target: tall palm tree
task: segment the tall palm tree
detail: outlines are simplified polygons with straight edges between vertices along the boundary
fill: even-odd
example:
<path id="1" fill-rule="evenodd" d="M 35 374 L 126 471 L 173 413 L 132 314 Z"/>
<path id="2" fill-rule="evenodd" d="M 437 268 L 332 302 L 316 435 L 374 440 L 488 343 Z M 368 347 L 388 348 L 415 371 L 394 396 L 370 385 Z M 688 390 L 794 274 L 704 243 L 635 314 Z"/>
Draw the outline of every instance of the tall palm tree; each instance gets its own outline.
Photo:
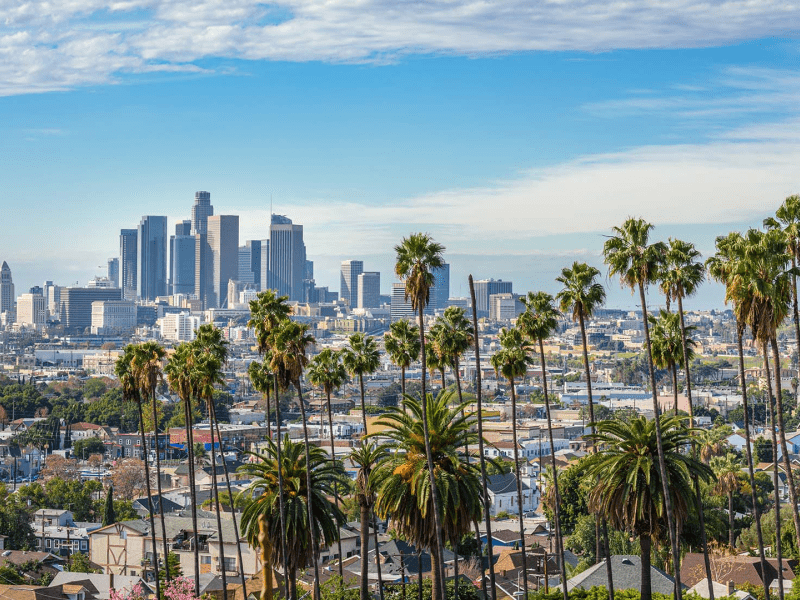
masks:
<path id="1" fill-rule="evenodd" d="M 659 423 L 640 417 L 625 421 L 614 419 L 598 423 L 597 432 L 589 437 L 602 447 L 602 451 L 589 457 L 587 473 L 596 481 L 588 496 L 589 507 L 592 512 L 604 515 L 613 527 L 639 537 L 641 548 L 641 600 L 652 600 L 650 553 L 652 542 L 663 538 L 663 527 L 667 510 L 675 511 L 666 527 L 671 528 L 673 522 L 680 526 L 695 507 L 696 497 L 693 493 L 692 476 L 709 481 L 714 477 L 709 467 L 680 451 L 691 443 L 690 431 L 683 425 L 678 417 L 666 416 Z M 664 489 L 672 496 L 669 509 L 664 494 Z M 667 486 L 661 480 L 664 471 L 669 479 Z M 666 469 L 662 470 L 660 457 L 663 453 Z"/>
<path id="2" fill-rule="evenodd" d="M 396 258 L 395 273 L 405 284 L 405 299 L 410 301 L 418 316 L 422 368 L 421 385 L 421 398 L 422 407 L 421 414 L 427 464 L 431 477 L 434 477 L 434 464 L 428 426 L 426 405 L 428 396 L 426 386 L 426 355 L 424 321 L 424 311 L 430 299 L 430 290 L 435 282 L 434 270 L 444 266 L 444 246 L 435 242 L 428 234 L 414 233 L 395 246 Z M 436 551 L 438 560 L 434 562 L 439 570 L 436 574 L 438 595 L 434 595 L 433 600 L 443 600 L 444 588 L 443 555 L 444 540 L 439 521 L 439 505 L 440 501 L 437 486 L 432 486 L 433 522 L 437 543 Z"/>
<path id="3" fill-rule="evenodd" d="M 463 402 L 460 374 L 460 364 L 461 358 L 474 343 L 474 330 L 472 325 L 466 317 L 464 309 L 459 307 L 453 306 L 446 308 L 442 316 L 438 318 L 431 330 L 431 335 L 435 337 L 436 352 L 443 363 L 453 371 L 459 403 Z"/>
<path id="4" fill-rule="evenodd" d="M 367 435 L 367 415 L 365 401 L 365 391 L 364 376 L 374 373 L 380 367 L 380 356 L 376 341 L 374 337 L 360 333 L 355 333 L 348 337 L 348 345 L 344 350 L 342 357 L 343 364 L 347 370 L 353 377 L 357 377 L 359 382 L 362 415 L 364 431 L 363 435 Z"/>
<path id="5" fill-rule="evenodd" d="M 734 539 L 734 524 L 733 493 L 741 489 L 739 477 L 742 466 L 737 456 L 732 453 L 727 453 L 724 457 L 720 456 L 711 459 L 710 466 L 716 477 L 716 483 L 714 489 L 714 493 L 728 497 L 729 527 L 729 545 L 732 549 L 735 548 Z"/>
<path id="6" fill-rule="evenodd" d="M 442 393 L 435 398 L 429 394 L 424 406 L 420 398 L 406 398 L 406 413 L 401 407 L 392 407 L 376 423 L 383 428 L 378 435 L 389 440 L 386 445 L 389 455 L 373 472 L 374 482 L 377 492 L 376 509 L 378 513 L 391 519 L 393 528 L 415 546 L 428 549 L 431 556 L 433 576 L 432 598 L 441 598 L 444 591 L 435 575 L 440 569 L 436 564 L 440 559 L 436 548 L 442 535 L 449 540 L 460 540 L 480 515 L 483 503 L 480 491 L 480 474 L 477 465 L 466 461 L 463 448 L 478 441 L 473 429 L 475 416 L 463 414 L 464 404 L 450 406 L 453 393 Z M 436 458 L 433 474 L 426 463 L 422 414 L 426 409 L 433 454 Z M 433 505 L 434 489 L 443 501 L 441 505 Z M 439 522 L 444 531 L 435 529 L 434 522 Z M 441 511 L 436 519 L 436 510 Z"/>
<path id="7" fill-rule="evenodd" d="M 610 276 L 619 276 L 621 285 L 629 287 L 632 291 L 638 287 L 642 311 L 642 318 L 645 337 L 645 346 L 648 363 L 653 402 L 655 429 L 657 440 L 660 475 L 660 482 L 664 486 L 663 493 L 666 509 L 671 550 L 674 563 L 676 599 L 681 600 L 682 594 L 680 579 L 680 552 L 677 534 L 673 522 L 672 497 L 668 488 L 667 466 L 661 442 L 660 413 L 652 354 L 645 291 L 645 287 L 657 280 L 666 249 L 665 245 L 660 242 L 651 244 L 649 239 L 653 226 L 642 219 L 629 218 L 619 227 L 613 227 L 614 235 L 605 242 L 603 252 Z"/>
<path id="8" fill-rule="evenodd" d="M 530 343 L 518 328 L 502 329 L 499 338 L 501 349 L 491 357 L 491 363 L 496 373 L 506 378 L 509 383 L 512 404 L 511 415 L 513 454 L 517 493 L 517 501 L 519 513 L 519 531 L 522 549 L 523 589 L 523 597 L 528 598 L 528 583 L 527 550 L 525 542 L 523 514 L 524 510 L 517 429 L 517 409 L 515 381 L 523 380 L 529 367 L 534 362 L 530 354 L 533 349 Z"/>
<path id="9" fill-rule="evenodd" d="M 115 363 L 115 373 L 121 384 L 123 395 L 127 400 L 135 402 L 138 410 L 140 435 L 144 464 L 150 526 L 151 540 L 153 551 L 155 575 L 156 594 L 160 595 L 160 586 L 158 574 L 158 557 L 156 535 L 149 466 L 149 459 L 147 451 L 142 404 L 140 377 L 137 371 L 137 350 L 135 345 L 126 345 L 123 354 Z M 167 557 L 165 555 L 165 566 Z"/>
<path id="10" fill-rule="evenodd" d="M 139 386 L 144 397 L 149 398 L 151 403 L 154 435 L 156 462 L 156 477 L 159 511 L 164 555 L 165 575 L 166 581 L 169 582 L 171 578 L 168 567 L 166 568 L 169 551 L 163 509 L 160 456 L 160 448 L 158 430 L 158 406 L 156 398 L 156 388 L 163 377 L 162 366 L 166 353 L 163 347 L 156 342 L 150 341 L 136 346 L 133 361 L 134 369 L 138 374 Z M 157 563 L 157 552 L 154 551 L 154 555 Z M 148 449 L 144 451 L 149 454 Z"/>
<path id="11" fill-rule="evenodd" d="M 406 320 L 400 320 L 392 323 L 389 331 L 385 336 L 385 348 L 393 363 L 401 369 L 401 393 L 404 398 L 406 392 L 406 370 L 419 358 L 420 350 L 419 329 Z"/>
<path id="12" fill-rule="evenodd" d="M 361 446 L 352 450 L 350 456 L 351 461 L 359 467 L 356 479 L 356 497 L 360 510 L 360 535 L 361 555 L 360 594 L 361 600 L 369 600 L 368 559 L 368 532 L 371 520 L 370 516 L 374 506 L 375 498 L 375 487 L 370 473 L 380 462 L 386 458 L 386 448 L 375 444 L 370 440 L 365 440 Z M 379 553 L 379 547 L 376 539 L 375 546 L 376 558 Z M 376 566 L 380 571 L 380 561 L 376 559 Z"/>
<path id="13" fill-rule="evenodd" d="M 271 425 L 271 415 L 270 396 L 274 383 L 274 376 L 268 368 L 269 358 L 263 362 L 253 361 L 248 366 L 248 376 L 254 389 L 261 393 L 265 400 L 266 405 L 265 412 L 265 418 L 267 429 L 267 436 L 272 438 Z"/>
<path id="14" fill-rule="evenodd" d="M 585 328 L 585 320 L 592 317 L 595 310 L 605 303 L 606 292 L 603 286 L 596 280 L 600 273 L 597 268 L 575 261 L 572 266 L 563 268 L 560 276 L 555 279 L 564 286 L 556 295 L 556 299 L 563 314 L 571 314 L 573 321 L 578 321 L 580 328 L 582 344 L 582 353 L 587 386 L 587 395 L 591 433 L 595 433 L 595 422 L 592 389 L 592 382 L 588 356 L 588 346 Z M 614 600 L 613 576 L 610 558 L 606 562 L 609 596 L 610 600 Z M 596 555 L 599 562 L 601 556 L 599 522 L 596 522 L 596 530 L 597 548 Z M 607 532 L 607 527 L 603 526 L 603 541 L 605 554 L 609 558 L 609 544 Z M 598 450 L 594 446 L 593 454 Z"/>
<path id="15" fill-rule="evenodd" d="M 675 414 L 678 415 L 678 367 L 684 367 L 685 356 L 690 360 L 695 356 L 693 348 L 696 344 L 689 336 L 684 337 L 681 332 L 678 314 L 668 312 L 662 309 L 657 317 L 653 315 L 648 315 L 651 327 L 651 339 L 653 360 L 656 367 L 668 370 L 672 378 Z M 686 328 L 687 332 L 694 331 L 694 326 Z"/>
<path id="16" fill-rule="evenodd" d="M 744 259 L 742 251 L 744 245 L 741 234 L 733 232 L 726 236 L 717 237 L 716 241 L 717 253 L 706 261 L 706 266 L 711 277 L 726 286 L 725 303 L 733 303 L 733 312 L 736 322 L 738 354 L 739 378 L 742 392 L 747 463 L 760 560 L 761 571 L 766 573 L 767 565 L 764 547 L 764 543 L 757 498 L 754 470 L 753 450 L 749 418 L 748 393 L 745 375 L 743 347 L 743 336 L 747 325 L 746 314 L 750 299 L 745 286 L 740 285 L 738 272 L 740 271 L 739 262 Z M 769 582 L 763 581 L 765 597 L 769 597 Z"/>
<path id="17" fill-rule="evenodd" d="M 344 515 L 328 498 L 333 495 L 334 486 L 345 476 L 342 463 L 329 461 L 325 451 L 318 447 L 305 448 L 302 444 L 293 441 L 286 435 L 279 460 L 277 446 L 273 440 L 268 440 L 263 454 L 249 453 L 258 460 L 240 466 L 238 470 L 253 480 L 241 494 L 254 500 L 243 510 L 241 527 L 251 546 L 259 547 L 266 542 L 269 563 L 263 566 L 269 570 L 280 565 L 289 565 L 284 577 L 290 587 L 290 597 L 297 598 L 296 573 L 310 562 L 316 560 L 317 548 L 322 544 L 330 545 L 338 535 L 338 528 L 344 521 Z M 259 542 L 258 520 L 261 515 L 265 521 L 266 539 Z M 278 486 L 278 473 L 282 473 L 283 485 Z M 282 535 L 285 528 L 288 536 Z M 281 519 L 281 510 L 285 513 Z"/>
<path id="18" fill-rule="evenodd" d="M 326 348 L 311 360 L 307 374 L 308 381 L 313 385 L 323 388 L 326 397 L 330 440 L 331 460 L 336 461 L 331 402 L 331 395 L 334 390 L 340 388 L 347 380 L 347 371 L 342 361 L 341 353 Z M 342 550 L 341 539 L 337 535 L 338 559 L 339 576 L 343 581 L 343 562 L 344 556 Z M 336 507 L 339 507 L 338 490 L 334 487 L 334 498 Z"/>
<path id="19" fill-rule="evenodd" d="M 546 411 L 552 465 L 554 472 L 553 485 L 558 507 L 560 504 L 557 470 L 555 460 L 555 449 L 549 399 L 548 395 L 546 362 L 544 350 L 544 341 L 550 337 L 556 331 L 560 314 L 555 307 L 553 298 L 549 293 L 541 292 L 529 292 L 525 298 L 520 298 L 526 309 L 518 319 L 518 326 L 524 335 L 538 345 L 542 375 L 542 386 Z M 554 517 L 556 533 L 556 540 L 562 575 L 562 588 L 564 600 L 568 597 L 563 539 L 560 524 L 560 512 L 558 508 L 554 512 Z"/>
<path id="20" fill-rule="evenodd" d="M 307 464 L 311 464 L 310 451 L 306 413 L 300 380 L 308 363 L 306 352 L 308 346 L 315 343 L 314 337 L 308 333 L 308 325 L 288 320 L 281 323 L 275 331 L 272 338 L 273 346 L 273 354 L 271 368 L 284 389 L 294 386 L 297 391 L 301 412 L 306 460 Z M 316 540 L 316 534 L 314 528 L 311 471 L 306 471 L 308 497 L 307 502 L 309 533 L 311 540 Z M 313 563 L 314 573 L 313 594 L 314 600 L 320 600 L 319 563 L 319 547 L 313 543 Z"/>

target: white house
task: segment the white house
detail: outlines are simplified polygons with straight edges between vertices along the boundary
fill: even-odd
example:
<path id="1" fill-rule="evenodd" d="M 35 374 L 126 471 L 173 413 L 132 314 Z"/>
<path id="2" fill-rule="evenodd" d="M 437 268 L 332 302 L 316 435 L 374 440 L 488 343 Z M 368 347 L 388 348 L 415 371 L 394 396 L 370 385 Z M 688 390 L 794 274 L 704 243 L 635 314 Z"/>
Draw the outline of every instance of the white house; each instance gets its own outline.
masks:
<path id="1" fill-rule="evenodd" d="M 519 514 L 516 477 L 513 473 L 492 475 L 488 478 L 487 485 L 491 504 L 490 509 L 491 517 L 503 512 L 511 514 Z M 522 510 L 523 514 L 538 509 L 540 495 L 535 483 L 532 479 L 526 483 L 523 479 L 522 488 L 523 505 Z"/>

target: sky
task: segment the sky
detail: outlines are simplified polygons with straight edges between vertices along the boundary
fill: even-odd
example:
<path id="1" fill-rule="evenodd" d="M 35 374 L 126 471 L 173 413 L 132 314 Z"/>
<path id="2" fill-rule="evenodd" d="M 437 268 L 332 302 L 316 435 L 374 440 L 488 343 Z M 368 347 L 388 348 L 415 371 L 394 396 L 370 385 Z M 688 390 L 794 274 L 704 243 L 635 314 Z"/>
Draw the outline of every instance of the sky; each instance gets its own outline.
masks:
<path id="1" fill-rule="evenodd" d="M 103 273 L 107 258 L 119 253 L 118 229 L 135 227 L 144 214 L 166 214 L 172 223 L 188 217 L 196 190 L 209 190 L 216 213 L 241 215 L 240 241 L 267 237 L 270 206 L 301 224 L 318 284 L 338 290 L 340 260 L 363 259 L 367 270 L 381 270 L 383 291 L 391 289 L 394 245 L 411 232 L 425 231 L 446 247 L 453 296 L 467 295 L 467 276 L 512 280 L 516 292 L 560 289 L 554 278 L 576 259 L 601 267 L 604 237 L 631 215 L 655 224 L 654 239 L 677 237 L 694 242 L 705 256 L 713 253 L 715 236 L 760 225 L 788 195 L 800 192 L 800 4 L 786 0 L 544 1 L 437 0 L 399 3 L 386 0 L 280 0 L 268 4 L 246 0 L 0 0 L 0 258 L 11 265 L 18 294 L 48 279 L 67 286 Z M 722 288 L 708 283 L 686 308 L 723 308 Z M 633 308 L 638 299 L 607 278 L 610 307 Z"/>

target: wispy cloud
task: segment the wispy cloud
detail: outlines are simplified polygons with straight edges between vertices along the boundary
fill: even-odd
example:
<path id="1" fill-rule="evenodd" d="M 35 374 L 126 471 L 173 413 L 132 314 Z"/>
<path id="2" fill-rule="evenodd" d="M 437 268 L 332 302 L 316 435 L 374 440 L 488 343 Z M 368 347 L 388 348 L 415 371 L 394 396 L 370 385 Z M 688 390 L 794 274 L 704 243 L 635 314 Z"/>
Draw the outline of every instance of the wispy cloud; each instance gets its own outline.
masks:
<path id="1" fill-rule="evenodd" d="M 800 11 L 794 3 L 777 0 L 680 0 L 668 3 L 580 0 L 573 2 L 513 0 L 495 4 L 481 0 L 439 0 L 399 3 L 393 0 L 279 0 L 268 5 L 258 0 L 78 0 L 50 1 L 0 0 L 0 95 L 40 92 L 115 81 L 123 74 L 150 71 L 156 65 L 184 71 L 201 58 L 216 57 L 264 60 L 355 62 L 388 62 L 410 53 L 436 54 L 487 55 L 518 51 L 557 50 L 602 51 L 621 48 L 666 48 L 711 46 L 764 37 L 790 34 L 800 29 Z"/>

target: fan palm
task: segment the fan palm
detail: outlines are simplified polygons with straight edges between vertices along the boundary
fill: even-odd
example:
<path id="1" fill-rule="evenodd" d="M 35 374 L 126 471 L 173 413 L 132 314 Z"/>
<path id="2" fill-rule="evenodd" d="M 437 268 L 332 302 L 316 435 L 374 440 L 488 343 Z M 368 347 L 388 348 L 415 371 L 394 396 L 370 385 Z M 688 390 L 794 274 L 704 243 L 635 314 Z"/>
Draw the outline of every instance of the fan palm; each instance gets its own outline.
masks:
<path id="1" fill-rule="evenodd" d="M 466 317 L 464 309 L 459 307 L 452 306 L 447 308 L 431 329 L 431 333 L 435 339 L 436 353 L 444 364 L 452 369 L 456 382 L 459 404 L 463 400 L 461 387 L 460 372 L 460 362 L 462 357 L 474 342 L 474 330 L 472 325 Z"/>
<path id="2" fill-rule="evenodd" d="M 532 345 L 523 335 L 519 328 L 502 329 L 499 336 L 501 349 L 491 357 L 491 363 L 496 373 L 506 378 L 509 383 L 512 404 L 511 415 L 513 454 L 519 514 L 519 528 L 520 538 L 523 542 L 522 562 L 523 574 L 523 597 L 528 598 L 527 563 L 527 552 L 524 546 L 524 532 L 523 513 L 524 509 L 517 429 L 517 412 L 516 389 L 515 381 L 523 380 L 527 372 L 529 366 L 533 364 L 533 360 L 530 354 L 533 349 Z M 556 522 L 558 528 L 558 516 Z"/>
<path id="3" fill-rule="evenodd" d="M 334 486 L 345 476 L 341 463 L 329 460 L 325 452 L 319 447 L 305 448 L 303 444 L 292 441 L 287 435 L 283 441 L 281 456 L 279 460 L 276 442 L 267 439 L 265 451 L 260 454 L 251 454 L 257 461 L 240 466 L 237 470 L 253 480 L 241 494 L 254 500 L 243 510 L 241 527 L 250 545 L 267 550 L 268 562 L 264 568 L 288 564 L 287 583 L 290 587 L 290 597 L 297 598 L 296 573 L 311 561 L 316 561 L 317 549 L 321 544 L 330 545 L 338 535 L 338 528 L 344 521 L 343 513 L 327 498 L 333 494 Z M 259 517 L 265 522 L 265 540 L 259 540 Z M 278 486 L 279 473 L 284 483 Z M 283 535 L 284 528 L 288 535 Z"/>
<path id="4" fill-rule="evenodd" d="M 428 234 L 415 233 L 404 239 L 400 244 L 395 246 L 396 258 L 395 273 L 401 281 L 405 282 L 405 299 L 409 300 L 418 317 L 422 369 L 420 398 L 422 406 L 421 414 L 426 458 L 430 476 L 433 477 L 434 465 L 425 404 L 428 398 L 426 386 L 426 355 L 424 321 L 424 311 L 430 299 L 430 291 L 436 281 L 432 270 L 440 268 L 444 265 L 444 246 L 435 242 Z M 436 588 L 439 595 L 434 595 L 433 600 L 442 600 L 444 587 L 443 556 L 444 539 L 441 532 L 439 520 L 439 498 L 437 486 L 433 486 L 431 490 L 433 507 L 433 522 L 437 540 L 437 558 L 436 565 L 439 570 L 435 576 L 438 580 Z"/>
<path id="5" fill-rule="evenodd" d="M 324 349 L 311 361 L 307 374 L 307 378 L 311 384 L 322 388 L 326 396 L 331 452 L 331 460 L 336 461 L 331 402 L 331 395 L 334 390 L 340 388 L 347 380 L 347 371 L 342 362 L 341 353 L 328 349 Z M 341 539 L 337 536 L 339 576 L 343 579 L 343 562 L 344 556 L 342 552 Z M 334 489 L 335 506 L 339 507 L 338 490 Z"/>
<path id="6" fill-rule="evenodd" d="M 477 435 L 473 430 L 475 416 L 463 414 L 464 405 L 449 406 L 452 400 L 453 393 L 443 393 L 435 398 L 429 395 L 424 405 L 419 398 L 406 397 L 406 413 L 402 408 L 392 407 L 376 422 L 382 429 L 379 435 L 389 440 L 386 445 L 389 455 L 373 472 L 375 488 L 377 492 L 376 509 L 379 514 L 390 518 L 394 529 L 412 544 L 429 550 L 433 564 L 439 561 L 439 554 L 435 551 L 441 535 L 452 541 L 461 539 L 480 515 L 482 504 L 480 473 L 477 465 L 466 461 L 462 448 L 478 442 Z M 432 476 L 427 464 L 422 422 L 423 410 L 427 410 L 427 421 L 430 431 L 431 450 L 436 459 Z M 440 566 L 433 565 L 433 599 L 443 594 L 436 576 Z M 433 504 L 434 490 L 438 490 L 441 505 Z M 441 523 L 442 530 L 436 531 L 435 522 Z M 441 511 L 436 519 L 435 510 Z"/>
<path id="7" fill-rule="evenodd" d="M 342 357 L 343 363 L 348 372 L 359 380 L 359 384 L 364 434 L 367 435 L 367 415 L 365 401 L 365 391 L 364 376 L 374 373 L 380 367 L 380 355 L 375 338 L 361 333 L 355 333 L 348 337 L 348 345 L 344 350 Z"/>
<path id="8" fill-rule="evenodd" d="M 658 442 L 659 454 L 660 482 L 664 486 L 663 497 L 666 504 L 666 515 L 674 567 L 676 599 L 681 600 L 682 593 L 680 579 L 680 558 L 677 531 L 673 528 L 672 497 L 668 488 L 669 480 L 667 476 L 665 459 L 661 447 L 660 409 L 658 403 L 645 294 L 645 287 L 657 280 L 667 246 L 661 242 L 651 243 L 649 239 L 653 226 L 642 219 L 629 218 L 621 226 L 612 228 L 614 235 L 605 242 L 603 252 L 610 276 L 619 275 L 621 285 L 628 287 L 632 290 L 638 288 L 640 298 L 646 350 L 652 392 L 655 427 Z"/>
<path id="9" fill-rule="evenodd" d="M 385 336 L 385 348 L 393 363 L 401 369 L 401 393 L 405 397 L 406 389 L 406 371 L 412 363 L 418 360 L 420 352 L 420 341 L 418 328 L 414 326 L 407 320 L 401 320 L 391 323 L 390 330 Z"/>
<path id="10" fill-rule="evenodd" d="M 253 387 L 255 389 L 263 395 L 266 404 L 265 413 L 265 418 L 267 429 L 267 436 L 272 438 L 271 423 L 271 412 L 270 397 L 274 382 L 274 376 L 267 366 L 269 361 L 268 356 L 264 362 L 253 361 L 248 366 L 248 376 Z"/>
<path id="11" fill-rule="evenodd" d="M 649 314 L 649 319 L 651 326 L 651 339 L 653 360 L 656 367 L 668 370 L 672 378 L 675 414 L 678 415 L 678 384 L 677 377 L 678 367 L 685 367 L 684 361 L 687 356 L 690 361 L 694 356 L 693 347 L 697 344 L 689 337 L 685 337 L 686 348 L 684 348 L 684 339 L 680 327 L 680 318 L 678 314 L 660 310 L 658 317 Z M 694 326 L 686 328 L 687 333 L 693 331 Z"/>
<path id="12" fill-rule="evenodd" d="M 710 466 L 715 475 L 717 480 L 714 489 L 714 493 L 728 497 L 729 529 L 729 545 L 732 549 L 735 548 L 734 541 L 734 523 L 733 494 L 741 488 L 739 477 L 742 466 L 737 456 L 732 453 L 728 453 L 724 456 L 718 456 L 711 459 Z"/>
<path id="13" fill-rule="evenodd" d="M 526 310 L 518 317 L 518 326 L 524 335 L 538 345 L 542 375 L 542 386 L 546 410 L 551 458 L 554 471 L 553 487 L 558 506 L 560 499 L 555 459 L 555 449 L 547 384 L 547 374 L 544 347 L 544 341 L 556 331 L 560 314 L 554 305 L 554 300 L 552 296 L 544 292 L 529 292 L 525 298 L 520 298 Z M 562 574 L 566 573 L 565 569 L 563 540 L 561 530 L 559 509 L 557 508 L 554 512 L 557 545 Z M 566 576 L 562 576 L 562 589 L 565 600 L 568 596 L 566 580 Z"/>
<path id="14" fill-rule="evenodd" d="M 664 524 L 668 530 L 676 523 L 679 528 L 695 507 L 696 497 L 693 493 L 692 476 L 708 481 L 714 478 L 710 468 L 680 450 L 691 443 L 690 431 L 683 425 L 678 417 L 666 416 L 661 420 L 661 424 L 639 417 L 626 421 L 614 419 L 598 423 L 597 432 L 588 437 L 601 446 L 601 451 L 587 459 L 587 473 L 596 481 L 588 496 L 589 510 L 604 516 L 614 527 L 639 537 L 641 548 L 641 599 L 648 600 L 652 598 L 650 570 L 650 556 L 651 542 L 664 538 Z M 661 480 L 664 471 L 669 479 L 666 486 Z M 663 490 L 672 495 L 668 506 Z M 668 510 L 674 511 L 668 523 L 666 519 Z M 666 469 L 660 468 L 663 455 Z"/>

